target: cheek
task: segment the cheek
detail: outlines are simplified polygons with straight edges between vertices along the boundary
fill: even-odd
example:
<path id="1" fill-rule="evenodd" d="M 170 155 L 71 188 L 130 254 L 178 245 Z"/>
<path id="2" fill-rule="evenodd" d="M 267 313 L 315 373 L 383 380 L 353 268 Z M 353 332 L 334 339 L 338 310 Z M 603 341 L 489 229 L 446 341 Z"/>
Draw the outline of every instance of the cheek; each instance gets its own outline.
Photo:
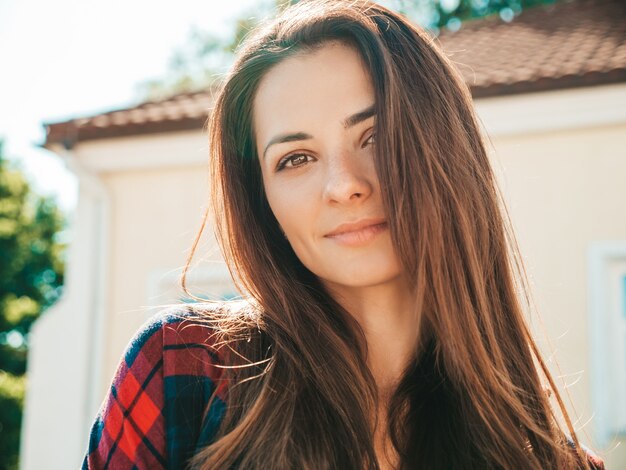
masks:
<path id="1" fill-rule="evenodd" d="M 269 184 L 265 184 L 265 190 L 268 203 L 274 215 L 287 237 L 291 241 L 295 241 L 304 237 L 306 233 L 310 233 L 313 223 L 315 209 L 312 203 L 312 197 L 310 191 L 304 189 L 301 185 L 295 187 L 290 184 L 275 182 Z"/>

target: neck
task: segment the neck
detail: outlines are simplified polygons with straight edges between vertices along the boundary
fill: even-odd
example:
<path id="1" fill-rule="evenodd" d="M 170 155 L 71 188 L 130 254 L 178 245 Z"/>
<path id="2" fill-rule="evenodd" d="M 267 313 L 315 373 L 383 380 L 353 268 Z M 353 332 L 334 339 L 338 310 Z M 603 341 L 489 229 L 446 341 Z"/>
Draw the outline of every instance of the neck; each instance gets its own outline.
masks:
<path id="1" fill-rule="evenodd" d="M 365 335 L 368 354 L 366 360 L 378 387 L 381 402 L 385 402 L 393 392 L 407 365 L 415 357 L 419 334 L 419 318 L 413 307 L 414 303 L 410 288 L 404 277 L 399 277 L 386 283 L 374 286 L 360 287 L 351 287 L 331 285 L 327 286 L 336 300 L 357 320 Z"/>

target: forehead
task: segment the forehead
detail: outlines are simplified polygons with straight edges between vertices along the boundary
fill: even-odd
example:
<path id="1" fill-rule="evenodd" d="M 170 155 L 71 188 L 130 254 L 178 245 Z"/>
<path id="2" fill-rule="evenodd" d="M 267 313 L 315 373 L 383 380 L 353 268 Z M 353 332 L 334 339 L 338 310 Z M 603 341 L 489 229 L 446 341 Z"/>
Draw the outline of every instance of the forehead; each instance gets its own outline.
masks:
<path id="1" fill-rule="evenodd" d="M 288 131 L 311 131 L 323 124 L 335 123 L 339 125 L 345 117 L 374 103 L 374 91 L 369 74 L 358 52 L 353 48 L 341 43 L 330 43 L 314 51 L 295 55 L 286 59 L 270 69 L 260 82 L 253 104 L 253 118 L 257 144 L 261 145 L 277 133 Z"/>

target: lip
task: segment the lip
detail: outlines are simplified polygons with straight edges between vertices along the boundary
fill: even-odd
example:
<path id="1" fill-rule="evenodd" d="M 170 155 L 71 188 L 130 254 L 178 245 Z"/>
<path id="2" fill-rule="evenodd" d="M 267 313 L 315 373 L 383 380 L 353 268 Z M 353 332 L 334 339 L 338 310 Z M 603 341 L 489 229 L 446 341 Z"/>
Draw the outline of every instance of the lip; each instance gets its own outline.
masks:
<path id="1" fill-rule="evenodd" d="M 341 224 L 332 231 L 323 236 L 345 245 L 359 245 L 367 243 L 375 238 L 379 234 L 387 229 L 387 223 L 385 219 L 381 218 L 370 218 L 353 222 Z"/>
<path id="2" fill-rule="evenodd" d="M 355 232 L 374 225 L 378 225 L 386 222 L 385 218 L 369 218 L 356 221 L 342 224 L 338 226 L 332 231 L 326 234 L 325 237 L 330 237 L 342 234 L 351 232 Z"/>

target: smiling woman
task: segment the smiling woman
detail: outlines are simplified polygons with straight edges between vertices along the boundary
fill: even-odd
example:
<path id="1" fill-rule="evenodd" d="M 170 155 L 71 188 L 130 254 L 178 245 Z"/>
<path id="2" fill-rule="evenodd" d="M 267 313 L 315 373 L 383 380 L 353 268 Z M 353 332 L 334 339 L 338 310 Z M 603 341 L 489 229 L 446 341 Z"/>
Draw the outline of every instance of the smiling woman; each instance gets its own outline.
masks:
<path id="1" fill-rule="evenodd" d="M 374 89 L 366 67 L 356 49 L 339 42 L 330 42 L 315 51 L 290 57 L 268 71 L 260 82 L 253 103 L 253 121 L 257 152 L 264 155 L 260 165 L 265 196 L 277 221 L 301 263 L 319 278 L 323 284 L 337 295 L 362 298 L 372 285 L 390 285 L 401 282 L 401 267 L 394 252 L 375 166 L 375 143 L 373 137 L 375 122 Z M 392 299 L 401 300 L 409 292 L 393 290 L 404 293 L 399 299 L 395 294 Z M 379 303 L 389 305 L 388 299 L 383 300 L 378 292 Z M 382 320 L 384 316 L 377 314 L 371 317 Z"/>
<path id="2" fill-rule="evenodd" d="M 162 315 L 144 327 L 129 347 L 94 428 L 84 467 L 232 469 L 550 469 L 603 468 L 603 462 L 580 444 L 554 382 L 525 323 L 522 306 L 523 272 L 472 108 L 471 96 L 456 70 L 425 34 L 400 16 L 370 1 L 301 1 L 247 38 L 218 96 L 210 120 L 212 201 L 218 239 L 244 301 L 212 302 Z M 554 396 L 567 430 L 562 429 L 548 396 Z"/>

